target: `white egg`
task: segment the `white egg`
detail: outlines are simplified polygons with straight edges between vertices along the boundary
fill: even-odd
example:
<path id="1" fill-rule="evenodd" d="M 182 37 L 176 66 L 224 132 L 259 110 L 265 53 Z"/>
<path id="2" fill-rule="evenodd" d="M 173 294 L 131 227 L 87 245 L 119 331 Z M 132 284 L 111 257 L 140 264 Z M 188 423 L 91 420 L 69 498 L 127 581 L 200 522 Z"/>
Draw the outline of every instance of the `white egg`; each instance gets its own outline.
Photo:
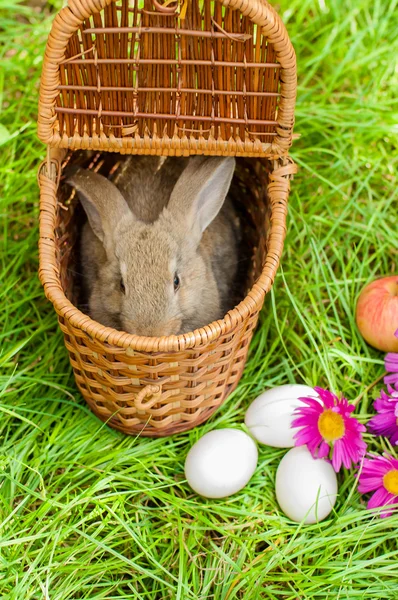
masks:
<path id="1" fill-rule="evenodd" d="M 311 524 L 325 519 L 335 504 L 338 490 L 336 473 L 330 463 L 323 459 L 314 459 L 306 446 L 292 448 L 281 460 L 276 475 L 276 498 L 281 509 L 291 520 Z"/>
<path id="2" fill-rule="evenodd" d="M 215 430 L 206 434 L 193 445 L 188 454 L 185 463 L 185 475 L 191 488 L 200 495 L 209 498 L 221 498 L 232 495 L 242 489 L 248 482 L 256 469 L 258 454 L 256 445 L 249 435 L 239 430 L 226 428 L 219 430 Z"/>
<path id="3" fill-rule="evenodd" d="M 270 446 L 282 448 L 294 447 L 294 434 L 296 430 L 291 428 L 291 424 L 294 417 L 293 412 L 298 407 L 303 405 L 298 398 L 303 397 L 309 397 L 318 398 L 317 393 L 309 386 L 297 384 L 289 384 L 278 386 L 266 391 L 255 399 L 251 404 L 246 412 L 245 419 L 245 423 L 253 437 L 259 442 Z"/>

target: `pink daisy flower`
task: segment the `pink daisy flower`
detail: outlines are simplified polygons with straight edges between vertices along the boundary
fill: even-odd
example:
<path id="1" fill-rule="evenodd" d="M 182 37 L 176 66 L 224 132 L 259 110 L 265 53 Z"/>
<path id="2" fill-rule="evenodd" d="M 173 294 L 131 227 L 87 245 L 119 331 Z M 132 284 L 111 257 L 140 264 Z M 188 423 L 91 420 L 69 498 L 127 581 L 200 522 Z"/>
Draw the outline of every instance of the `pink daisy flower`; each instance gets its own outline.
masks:
<path id="1" fill-rule="evenodd" d="M 398 393 L 396 397 L 391 397 L 383 390 L 381 390 L 379 398 L 375 400 L 374 405 L 377 414 L 371 418 L 368 424 L 370 431 L 375 435 L 388 437 L 392 445 L 398 445 Z"/>
<path id="2" fill-rule="evenodd" d="M 368 509 L 391 505 L 398 504 L 398 460 L 387 454 L 382 455 L 384 456 L 373 455 L 369 458 L 365 458 L 362 470 L 359 476 L 359 480 L 358 491 L 362 494 L 371 492 L 375 492 L 371 497 L 367 505 Z M 381 512 L 381 517 L 389 517 L 397 507 Z"/>
<path id="3" fill-rule="evenodd" d="M 317 387 L 313 388 L 319 394 L 319 399 L 309 397 L 299 398 L 305 406 L 295 409 L 294 413 L 298 415 L 292 422 L 292 427 L 300 428 L 294 436 L 296 446 L 306 445 L 314 458 L 331 458 L 332 466 L 337 473 L 340 469 L 342 464 L 348 469 L 352 463 L 358 463 L 366 451 L 366 445 L 362 438 L 362 433 L 366 430 L 365 426 L 359 423 L 356 418 L 350 415 L 356 408 L 344 398 L 339 399 L 336 395 L 322 388 Z"/>

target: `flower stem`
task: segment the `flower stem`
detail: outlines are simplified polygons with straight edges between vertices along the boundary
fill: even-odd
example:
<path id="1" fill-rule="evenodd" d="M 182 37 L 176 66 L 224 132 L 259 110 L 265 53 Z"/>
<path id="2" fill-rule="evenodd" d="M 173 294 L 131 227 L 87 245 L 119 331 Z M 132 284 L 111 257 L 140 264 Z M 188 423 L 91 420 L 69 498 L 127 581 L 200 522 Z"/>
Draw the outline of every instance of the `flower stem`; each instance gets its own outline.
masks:
<path id="1" fill-rule="evenodd" d="M 361 394 L 351 403 L 355 406 L 357 406 L 365 394 L 368 392 L 376 385 L 386 376 L 387 372 L 385 372 L 381 375 L 362 391 Z"/>

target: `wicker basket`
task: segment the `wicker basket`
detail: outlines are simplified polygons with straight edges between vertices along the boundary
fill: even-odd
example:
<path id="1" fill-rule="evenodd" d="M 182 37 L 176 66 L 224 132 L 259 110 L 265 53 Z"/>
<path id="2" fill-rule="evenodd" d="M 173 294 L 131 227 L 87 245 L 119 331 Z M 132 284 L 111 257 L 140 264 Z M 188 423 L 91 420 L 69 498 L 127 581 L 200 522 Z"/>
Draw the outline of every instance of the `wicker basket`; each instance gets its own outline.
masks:
<path id="1" fill-rule="evenodd" d="M 47 160 L 40 166 L 40 277 L 46 294 L 55 307 L 79 389 L 96 416 L 128 434 L 163 436 L 190 429 L 206 420 L 237 385 L 245 363 L 249 345 L 265 295 L 272 286 L 283 247 L 290 180 L 296 168 L 287 154 L 292 140 L 296 86 L 295 54 L 279 15 L 263 0 L 183 0 L 163 5 L 154 0 L 71 0 L 54 19 L 45 54 L 40 93 L 38 128 L 40 139 L 48 145 Z M 245 298 L 222 319 L 183 335 L 157 338 L 141 337 L 102 326 L 78 309 L 78 287 L 74 276 L 80 208 L 67 185 L 62 185 L 62 170 L 69 160 L 108 174 L 118 168 L 119 153 L 185 156 L 195 154 L 240 156 L 233 187 L 241 202 L 250 257 Z"/>

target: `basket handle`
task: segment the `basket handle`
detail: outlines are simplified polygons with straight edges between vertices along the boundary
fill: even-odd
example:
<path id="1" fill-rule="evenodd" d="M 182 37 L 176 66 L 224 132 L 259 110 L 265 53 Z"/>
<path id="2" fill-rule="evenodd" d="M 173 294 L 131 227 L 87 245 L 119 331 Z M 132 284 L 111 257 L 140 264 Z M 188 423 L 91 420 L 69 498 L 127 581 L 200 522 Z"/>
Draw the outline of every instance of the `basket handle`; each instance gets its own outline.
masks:
<path id="1" fill-rule="evenodd" d="M 161 396 L 162 390 L 162 386 L 159 384 L 148 384 L 139 392 L 135 398 L 134 403 L 137 410 L 144 411 L 149 409 L 153 407 L 159 400 Z M 146 398 L 150 398 L 147 402 L 143 402 Z"/>
<path id="2" fill-rule="evenodd" d="M 178 2 L 174 2 L 173 0 L 170 0 L 162 4 L 156 0 L 153 0 L 153 3 L 157 11 L 161 13 L 172 15 L 176 13 L 178 9 Z M 173 4 L 170 7 L 169 4 Z"/>

